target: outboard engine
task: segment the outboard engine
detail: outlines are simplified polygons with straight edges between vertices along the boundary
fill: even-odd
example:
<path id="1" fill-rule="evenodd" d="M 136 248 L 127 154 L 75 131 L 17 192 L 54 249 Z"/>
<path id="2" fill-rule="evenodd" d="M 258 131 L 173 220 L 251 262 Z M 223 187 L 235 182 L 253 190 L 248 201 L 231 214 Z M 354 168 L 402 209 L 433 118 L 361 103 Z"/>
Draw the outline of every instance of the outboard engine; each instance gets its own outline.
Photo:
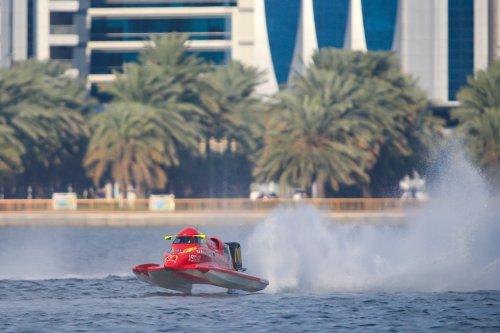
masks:
<path id="1" fill-rule="evenodd" d="M 241 247 L 239 243 L 235 242 L 227 242 L 226 244 L 228 245 L 230 252 L 234 269 L 237 271 L 239 271 L 243 270 L 241 252 Z"/>

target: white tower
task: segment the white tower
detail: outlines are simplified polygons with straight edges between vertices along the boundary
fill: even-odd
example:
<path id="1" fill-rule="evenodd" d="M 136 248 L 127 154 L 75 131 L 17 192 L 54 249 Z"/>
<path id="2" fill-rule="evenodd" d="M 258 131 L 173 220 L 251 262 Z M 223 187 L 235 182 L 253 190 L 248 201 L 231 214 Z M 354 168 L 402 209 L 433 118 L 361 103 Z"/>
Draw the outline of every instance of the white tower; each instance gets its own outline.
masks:
<path id="1" fill-rule="evenodd" d="M 257 87 L 257 93 L 262 96 L 275 94 L 279 90 L 277 81 L 271 56 L 266 20 L 265 7 L 264 0 L 256 0 L 254 9 L 255 13 L 254 21 L 255 27 L 255 49 L 254 47 L 255 64 L 259 69 L 265 71 L 265 82 Z"/>
<path id="2" fill-rule="evenodd" d="M 344 45 L 344 49 L 367 52 L 367 48 L 365 34 L 363 19 L 362 5 L 361 0 L 350 0 L 349 6 L 348 17 L 345 39 Z"/>
<path id="3" fill-rule="evenodd" d="M 313 55 L 318 49 L 314 16 L 314 13 L 312 0 L 301 0 L 301 7 L 297 34 L 292 64 L 288 79 L 289 82 L 296 74 L 301 74 L 310 62 Z"/>

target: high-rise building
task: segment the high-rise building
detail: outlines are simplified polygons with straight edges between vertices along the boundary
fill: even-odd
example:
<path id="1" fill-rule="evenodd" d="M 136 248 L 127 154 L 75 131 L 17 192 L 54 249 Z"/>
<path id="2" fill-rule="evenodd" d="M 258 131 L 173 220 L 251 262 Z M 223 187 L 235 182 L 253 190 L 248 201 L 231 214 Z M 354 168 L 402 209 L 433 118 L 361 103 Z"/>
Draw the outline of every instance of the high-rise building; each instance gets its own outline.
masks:
<path id="1" fill-rule="evenodd" d="M 33 46 L 33 23 L 32 17 L 34 0 L 0 0 L 0 66 L 10 66 L 12 62 L 26 59 L 34 55 Z"/>
<path id="2" fill-rule="evenodd" d="M 112 80 L 112 70 L 119 70 L 124 62 L 136 61 L 140 50 L 143 49 L 151 35 L 174 33 L 186 33 L 189 37 L 189 52 L 196 52 L 204 58 L 218 64 L 226 62 L 231 58 L 232 50 L 232 22 L 237 2 L 228 0 L 220 1 L 116 1 L 106 0 L 102 1 L 92 0 L 87 11 L 89 38 L 87 45 L 87 52 L 89 64 L 89 82 L 96 83 Z"/>
<path id="3" fill-rule="evenodd" d="M 300 72 L 317 48 L 332 47 L 363 51 L 374 50 L 393 51 L 398 55 L 403 71 L 415 77 L 437 105 L 454 105 L 458 89 L 466 83 L 466 78 L 477 70 L 486 68 L 489 60 L 498 58 L 498 41 L 500 33 L 498 24 L 499 10 L 498 0 L 327 0 L 263 0 L 266 19 L 272 64 L 266 64 L 274 68 L 276 83 L 284 84 L 294 72 Z"/>
<path id="4" fill-rule="evenodd" d="M 500 0 L 79 0 L 0 0 L 0 61 L 3 66 L 9 66 L 11 62 L 32 57 L 39 59 L 57 59 L 69 63 L 93 85 L 113 80 L 112 70 L 119 70 L 125 62 L 136 61 L 140 50 L 144 48 L 150 35 L 178 32 L 189 35 L 188 49 L 215 63 L 224 63 L 233 58 L 265 70 L 267 81 L 258 88 L 263 93 L 275 92 L 296 73 L 300 73 L 318 48 L 332 47 L 363 51 L 375 50 L 394 51 L 399 58 L 402 70 L 416 78 L 436 105 L 454 105 L 457 91 L 466 83 L 467 76 L 487 66 L 489 60 L 498 59 L 500 55 Z"/>

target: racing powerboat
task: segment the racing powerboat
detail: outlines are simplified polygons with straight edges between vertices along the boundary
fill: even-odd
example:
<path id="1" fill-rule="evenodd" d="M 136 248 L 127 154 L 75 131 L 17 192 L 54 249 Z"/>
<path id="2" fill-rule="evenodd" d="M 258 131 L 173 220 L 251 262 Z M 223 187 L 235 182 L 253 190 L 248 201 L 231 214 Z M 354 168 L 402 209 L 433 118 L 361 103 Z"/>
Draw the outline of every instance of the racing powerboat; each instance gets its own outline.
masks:
<path id="1" fill-rule="evenodd" d="M 174 239 L 169 250 L 164 256 L 164 265 L 149 263 L 133 267 L 133 272 L 140 280 L 156 286 L 185 293 L 191 293 L 193 284 L 208 284 L 226 288 L 230 291 L 235 289 L 253 292 L 262 290 L 269 284 L 267 280 L 241 273 L 246 270 L 242 267 L 241 249 L 240 244 L 236 242 L 223 243 L 219 238 L 206 236 L 193 228 L 186 228 L 176 235 L 165 236 L 166 240 Z"/>

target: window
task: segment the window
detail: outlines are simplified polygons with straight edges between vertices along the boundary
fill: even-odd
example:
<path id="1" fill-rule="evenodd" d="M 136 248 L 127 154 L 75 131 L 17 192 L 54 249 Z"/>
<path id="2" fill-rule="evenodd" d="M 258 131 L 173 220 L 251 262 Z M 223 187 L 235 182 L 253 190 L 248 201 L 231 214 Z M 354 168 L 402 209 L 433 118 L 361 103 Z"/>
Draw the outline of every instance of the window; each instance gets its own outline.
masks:
<path id="1" fill-rule="evenodd" d="M 143 40 L 148 39 L 151 34 L 175 33 L 185 33 L 189 35 L 189 39 L 202 40 L 227 40 L 231 38 L 231 21 L 229 17 L 221 17 L 217 18 L 180 18 L 158 19 L 93 19 L 90 32 L 92 41 L 120 41 Z"/>
<path id="2" fill-rule="evenodd" d="M 109 74 L 113 72 L 113 70 L 117 71 L 121 71 L 124 63 L 131 62 L 137 62 L 139 57 L 139 52 L 115 52 L 93 51 L 90 58 L 90 74 Z M 219 65 L 227 63 L 231 57 L 231 53 L 227 50 L 219 50 L 215 51 L 205 51 L 199 52 L 189 51 L 185 53 L 188 55 L 195 53 L 206 61 L 213 64 Z"/>
<path id="3" fill-rule="evenodd" d="M 173 244 L 199 244 L 200 242 L 200 238 L 198 237 L 188 237 L 182 236 L 184 237 L 177 237 L 173 242 Z"/>
<path id="4" fill-rule="evenodd" d="M 237 0 L 148 0 L 150 1 L 132 0 L 127 1 L 119 0 L 90 0 L 90 6 L 96 8 L 130 7 L 194 7 L 235 6 L 237 5 Z"/>
<path id="5" fill-rule="evenodd" d="M 277 80 L 281 84 L 287 81 L 292 61 L 298 26 L 300 7 L 300 0 L 266 0 L 265 5 L 267 28 L 271 54 Z"/>
<path id="6" fill-rule="evenodd" d="M 50 58 L 56 60 L 69 61 L 73 59 L 73 47 L 59 46 L 54 46 L 50 47 Z"/>
<path id="7" fill-rule="evenodd" d="M 314 14 L 318 44 L 318 48 L 327 47 L 343 48 L 347 22 L 349 0 L 343 0 L 330 1 L 320 0 L 316 0 L 313 4 Z"/>
<path id="8" fill-rule="evenodd" d="M 375 1 L 371 0 L 362 0 L 363 19 L 367 48 L 374 51 L 381 50 L 390 50 L 392 47 L 396 22 L 398 1 L 396 0 L 379 0 Z"/>
<path id="9" fill-rule="evenodd" d="M 462 86 L 466 84 L 467 76 L 473 74 L 474 52 L 474 38 L 473 34 L 474 28 L 474 5 L 473 0 L 454 0 L 448 2 L 448 32 L 449 36 L 448 47 L 449 84 L 448 96 L 449 100 L 456 100 L 456 94 Z"/>

